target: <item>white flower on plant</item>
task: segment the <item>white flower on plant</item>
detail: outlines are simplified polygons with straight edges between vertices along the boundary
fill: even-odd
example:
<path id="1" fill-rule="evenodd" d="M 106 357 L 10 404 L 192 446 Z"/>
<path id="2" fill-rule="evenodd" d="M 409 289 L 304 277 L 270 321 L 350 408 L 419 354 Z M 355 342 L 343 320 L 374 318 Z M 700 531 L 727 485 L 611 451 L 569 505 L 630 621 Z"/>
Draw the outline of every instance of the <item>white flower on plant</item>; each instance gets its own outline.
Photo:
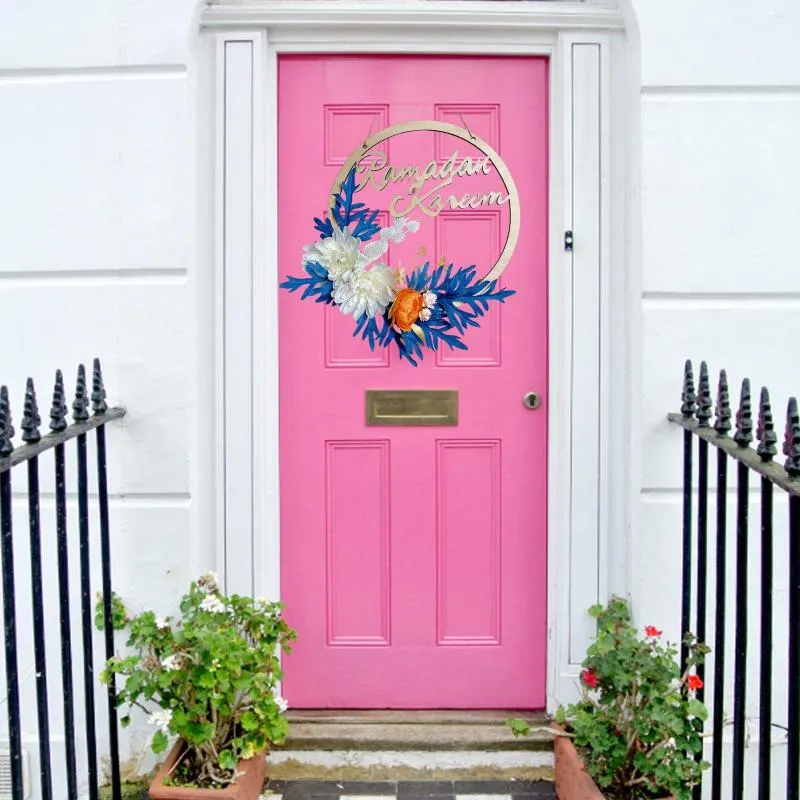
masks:
<path id="1" fill-rule="evenodd" d="M 200 605 L 201 610 L 213 613 L 224 613 L 227 609 L 226 605 L 220 599 L 220 598 L 213 594 L 208 594 L 203 600 Z"/>
<path id="2" fill-rule="evenodd" d="M 165 630 L 170 628 L 169 620 L 165 617 L 157 617 L 155 622 L 157 629 L 161 630 Z"/>
<path id="3" fill-rule="evenodd" d="M 172 717 L 172 711 L 168 709 L 160 709 L 153 712 L 148 716 L 147 721 L 149 724 L 157 726 L 163 733 L 168 733 Z"/>
<path id="4" fill-rule="evenodd" d="M 281 713 L 285 713 L 288 708 L 288 702 L 283 696 L 279 695 L 275 695 L 274 699 L 276 704 L 278 708 Z"/>
<path id="5" fill-rule="evenodd" d="M 168 671 L 176 670 L 180 669 L 182 661 L 181 656 L 177 654 L 173 654 L 164 658 L 161 662 L 161 666 Z"/>
<path id="6" fill-rule="evenodd" d="M 388 305 L 393 301 L 395 292 L 395 274 L 389 267 L 383 264 L 375 264 L 368 270 L 364 270 L 354 273 L 348 282 L 334 283 L 333 300 L 339 306 L 342 313 L 351 314 L 357 320 L 365 314 L 371 318 L 384 313 Z"/>
<path id="7" fill-rule="evenodd" d="M 198 588 L 208 593 L 215 593 L 219 591 L 219 582 L 218 575 L 212 571 L 208 571 L 200 576 L 197 581 Z"/>

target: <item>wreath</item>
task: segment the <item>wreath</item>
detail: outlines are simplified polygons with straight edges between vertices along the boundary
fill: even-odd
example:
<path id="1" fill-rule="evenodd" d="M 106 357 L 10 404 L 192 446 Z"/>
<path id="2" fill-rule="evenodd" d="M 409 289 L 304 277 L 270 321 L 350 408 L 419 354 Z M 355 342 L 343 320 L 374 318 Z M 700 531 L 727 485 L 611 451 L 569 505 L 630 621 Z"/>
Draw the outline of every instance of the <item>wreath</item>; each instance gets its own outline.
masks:
<path id="1" fill-rule="evenodd" d="M 386 229 L 375 223 L 379 211 L 368 209 L 364 203 L 353 201 L 357 188 L 354 166 L 342 183 L 328 217 L 314 219 L 314 226 L 320 234 L 319 240 L 304 247 L 302 261 L 305 277 L 288 276 L 279 286 L 292 293 L 302 289 L 301 298 L 337 306 L 343 314 L 352 315 L 356 322 L 353 336 L 368 342 L 371 349 L 396 345 L 401 358 L 416 366 L 423 357 L 424 348 L 435 351 L 443 344 L 451 349 L 468 350 L 463 338 L 469 328 L 477 328 L 492 302 L 503 302 L 516 291 L 498 288 L 496 280 L 476 279 L 475 265 L 455 269 L 453 264 L 432 267 L 428 261 L 406 276 L 402 269 L 395 270 L 381 261 L 391 242 L 398 243 L 419 228 L 419 221 L 400 216 Z"/>

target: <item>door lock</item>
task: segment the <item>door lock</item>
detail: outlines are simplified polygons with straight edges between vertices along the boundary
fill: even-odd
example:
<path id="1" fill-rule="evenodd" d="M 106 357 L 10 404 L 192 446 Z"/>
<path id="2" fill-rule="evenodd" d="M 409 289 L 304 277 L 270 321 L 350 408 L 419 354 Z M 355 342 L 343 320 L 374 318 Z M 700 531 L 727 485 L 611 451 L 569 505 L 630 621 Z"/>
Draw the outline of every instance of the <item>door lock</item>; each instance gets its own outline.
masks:
<path id="1" fill-rule="evenodd" d="M 528 392 L 523 397 L 523 404 L 527 409 L 532 410 L 538 409 L 541 405 L 542 401 L 542 397 L 536 392 Z"/>

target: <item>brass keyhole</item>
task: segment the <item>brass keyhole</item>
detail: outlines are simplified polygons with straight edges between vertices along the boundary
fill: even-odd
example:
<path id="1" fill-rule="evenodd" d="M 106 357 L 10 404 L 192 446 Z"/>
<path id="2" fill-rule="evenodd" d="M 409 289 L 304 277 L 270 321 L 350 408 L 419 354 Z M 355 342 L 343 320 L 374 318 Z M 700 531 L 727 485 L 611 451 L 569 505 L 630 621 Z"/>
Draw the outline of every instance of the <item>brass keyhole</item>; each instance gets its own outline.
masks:
<path id="1" fill-rule="evenodd" d="M 530 410 L 534 410 L 539 408 L 542 402 L 542 398 L 538 393 L 534 392 L 527 392 L 523 397 L 523 403 L 526 408 Z"/>

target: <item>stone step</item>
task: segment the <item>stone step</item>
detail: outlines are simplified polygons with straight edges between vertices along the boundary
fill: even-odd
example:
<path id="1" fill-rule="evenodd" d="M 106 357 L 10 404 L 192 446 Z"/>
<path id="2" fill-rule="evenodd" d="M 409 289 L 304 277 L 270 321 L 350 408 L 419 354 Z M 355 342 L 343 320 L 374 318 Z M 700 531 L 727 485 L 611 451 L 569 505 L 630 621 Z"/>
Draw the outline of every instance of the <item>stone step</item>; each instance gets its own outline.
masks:
<path id="1" fill-rule="evenodd" d="M 538 725 L 531 728 L 531 734 L 516 738 L 505 723 L 426 723 L 300 722 L 290 722 L 288 737 L 283 749 L 297 750 L 442 751 L 491 751 L 552 750 L 552 735 L 546 725 Z"/>
<path id="2" fill-rule="evenodd" d="M 289 715 L 289 735 L 284 746 L 270 754 L 270 774 L 273 779 L 301 780 L 549 780 L 552 774 L 552 735 L 543 714 L 482 711 L 345 711 L 291 711 Z M 525 718 L 531 726 L 531 735 L 520 738 L 514 737 L 506 722 L 509 716 Z"/>

